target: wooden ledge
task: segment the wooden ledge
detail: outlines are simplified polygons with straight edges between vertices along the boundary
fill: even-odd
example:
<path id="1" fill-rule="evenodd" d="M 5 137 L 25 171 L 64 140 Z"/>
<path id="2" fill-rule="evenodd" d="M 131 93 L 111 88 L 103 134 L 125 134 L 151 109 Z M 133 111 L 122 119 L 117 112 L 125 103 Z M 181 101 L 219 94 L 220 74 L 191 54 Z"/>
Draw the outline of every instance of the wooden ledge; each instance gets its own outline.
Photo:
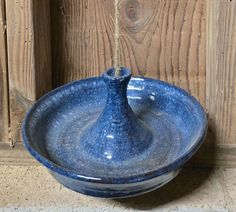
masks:
<path id="1" fill-rule="evenodd" d="M 207 145 L 207 144 L 202 146 L 195 156 L 192 158 L 188 164 L 188 166 L 205 167 L 229 167 L 236 168 L 236 145 L 218 145 L 214 147 L 211 146 L 213 145 Z M 0 165 L 39 165 L 39 163 L 26 151 L 21 143 L 17 143 L 17 145 L 13 148 L 7 143 L 0 142 Z"/>

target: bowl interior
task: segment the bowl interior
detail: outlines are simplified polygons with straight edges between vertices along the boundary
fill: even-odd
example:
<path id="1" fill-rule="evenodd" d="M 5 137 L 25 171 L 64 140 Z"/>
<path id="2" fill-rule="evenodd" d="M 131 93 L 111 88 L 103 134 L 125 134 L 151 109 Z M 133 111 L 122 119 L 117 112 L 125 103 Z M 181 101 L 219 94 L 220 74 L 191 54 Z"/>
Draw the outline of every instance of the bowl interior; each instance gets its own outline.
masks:
<path id="1" fill-rule="evenodd" d="M 27 138 L 25 144 L 47 160 L 58 166 L 85 176 L 108 177 L 128 177 L 148 173 L 172 164 L 177 160 L 184 157 L 191 152 L 194 147 L 200 143 L 206 128 L 206 118 L 203 110 L 199 103 L 186 92 L 176 87 L 160 81 L 146 78 L 132 78 L 128 86 L 127 96 L 131 107 L 137 116 L 141 119 L 151 128 L 154 133 L 154 141 L 150 148 L 142 154 L 128 160 L 113 164 L 112 157 L 110 162 L 104 163 L 98 159 L 90 155 L 82 149 L 79 148 L 79 139 L 83 131 L 89 126 L 94 123 L 102 111 L 106 101 L 107 92 L 104 82 L 99 78 L 89 78 L 91 79 L 82 80 L 65 85 L 51 92 L 40 99 L 32 108 L 28 114 L 25 123 L 25 134 Z"/>

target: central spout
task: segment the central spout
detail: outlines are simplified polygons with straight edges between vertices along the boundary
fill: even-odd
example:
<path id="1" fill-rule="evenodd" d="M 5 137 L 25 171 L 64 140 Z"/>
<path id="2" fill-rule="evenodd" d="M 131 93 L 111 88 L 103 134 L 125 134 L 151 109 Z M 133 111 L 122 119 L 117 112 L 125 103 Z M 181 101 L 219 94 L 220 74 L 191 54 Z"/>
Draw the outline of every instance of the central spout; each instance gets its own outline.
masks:
<path id="1" fill-rule="evenodd" d="M 122 161 L 127 160 L 143 153 L 151 144 L 153 136 L 149 127 L 135 115 L 128 103 L 127 94 L 127 86 L 131 78 L 131 74 L 130 70 L 123 68 L 120 69 L 120 76 L 115 76 L 115 70 L 112 68 L 105 72 L 102 76 L 107 88 L 107 98 L 105 107 L 95 123 L 86 130 L 85 131 L 81 138 L 81 143 L 90 154 L 98 159 L 103 160 Z"/>
<path id="2" fill-rule="evenodd" d="M 120 71 L 120 76 L 116 77 L 115 75 L 115 71 L 114 69 L 110 69 L 106 72 L 103 75 L 103 79 L 106 84 L 107 88 L 107 99 L 105 107 L 102 114 L 99 118 L 98 121 L 100 120 L 104 122 L 108 120 L 108 125 L 113 128 L 113 126 L 115 131 L 122 130 L 120 129 L 125 130 L 124 127 L 128 127 L 127 124 L 131 124 L 132 123 L 126 123 L 131 121 L 133 119 L 127 118 L 134 115 L 133 112 L 128 103 L 127 94 L 127 86 L 131 77 L 131 73 L 128 69 L 121 68 Z"/>

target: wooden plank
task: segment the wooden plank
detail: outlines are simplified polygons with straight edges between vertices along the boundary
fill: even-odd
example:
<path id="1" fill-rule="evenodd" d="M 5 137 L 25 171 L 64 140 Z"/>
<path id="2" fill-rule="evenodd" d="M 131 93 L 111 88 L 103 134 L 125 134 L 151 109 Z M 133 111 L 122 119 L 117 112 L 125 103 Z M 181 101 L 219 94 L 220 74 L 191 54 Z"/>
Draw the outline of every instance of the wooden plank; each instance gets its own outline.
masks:
<path id="1" fill-rule="evenodd" d="M 4 0 L 0 0 L 0 141 L 2 141 L 7 142 L 8 140 L 9 117 L 8 116 L 8 85 L 7 66 L 7 57 L 6 36 L 6 27 L 5 6 L 5 2 Z"/>
<path id="2" fill-rule="evenodd" d="M 9 80 L 10 100 L 10 117 L 11 143 L 13 144 L 20 139 L 19 132 L 20 126 L 25 112 L 36 99 L 51 88 L 51 61 L 50 54 L 51 56 L 50 41 L 50 9 L 49 0 L 43 0 L 39 1 L 35 0 L 10 0 L 6 2 L 7 32 L 8 54 Z"/>
<path id="3" fill-rule="evenodd" d="M 207 17 L 208 21 L 207 28 L 207 84 L 206 89 L 207 94 L 206 103 L 209 114 L 209 126 L 215 135 L 217 143 L 236 144 L 236 20 L 236 1 L 214 0 L 216 1 L 208 0 L 207 3 Z"/>
<path id="4" fill-rule="evenodd" d="M 114 56 L 114 0 L 79 0 L 81 1 L 73 0 L 51 0 L 52 34 L 53 76 L 54 87 L 60 85 L 69 81 L 98 75 L 106 69 L 112 66 L 112 60 Z"/>
<path id="5" fill-rule="evenodd" d="M 205 0 L 152 0 L 125 0 L 120 2 L 120 47 L 121 57 L 120 65 L 130 67 L 135 75 L 143 75 L 164 80 L 177 85 L 189 91 L 193 95 L 199 99 L 204 106 L 205 104 L 205 38 L 206 34 L 205 11 Z"/>
<path id="6" fill-rule="evenodd" d="M 236 168 L 236 145 L 232 144 L 228 144 L 220 145 L 220 144 L 213 147 L 211 146 L 213 145 L 204 145 L 195 156 L 191 159 L 189 164 L 194 167 L 219 167 Z"/>
<path id="7" fill-rule="evenodd" d="M 16 143 L 14 148 L 10 147 L 9 144 L 4 143 L 0 143 L 0 165 L 15 165 L 13 166 L 22 165 L 39 165 L 35 159 L 28 153 L 20 142 L 19 142 L 17 143 Z"/>

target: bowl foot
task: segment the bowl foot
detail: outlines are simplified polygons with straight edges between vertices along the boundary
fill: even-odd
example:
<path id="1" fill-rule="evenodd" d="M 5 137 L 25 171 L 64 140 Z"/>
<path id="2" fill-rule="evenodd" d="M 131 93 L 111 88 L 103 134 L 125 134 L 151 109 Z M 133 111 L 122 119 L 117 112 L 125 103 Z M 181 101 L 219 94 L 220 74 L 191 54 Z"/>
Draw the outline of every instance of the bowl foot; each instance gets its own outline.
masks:
<path id="1" fill-rule="evenodd" d="M 178 169 L 178 170 L 173 171 L 163 175 L 156 177 L 152 179 L 135 183 L 119 184 L 105 184 L 85 182 L 80 181 L 63 176 L 56 173 L 51 173 L 53 177 L 66 187 L 77 192 L 87 195 L 95 197 L 104 198 L 108 198 L 117 199 L 138 196 L 159 188 L 167 183 L 177 176 L 181 170 L 182 169 Z"/>

